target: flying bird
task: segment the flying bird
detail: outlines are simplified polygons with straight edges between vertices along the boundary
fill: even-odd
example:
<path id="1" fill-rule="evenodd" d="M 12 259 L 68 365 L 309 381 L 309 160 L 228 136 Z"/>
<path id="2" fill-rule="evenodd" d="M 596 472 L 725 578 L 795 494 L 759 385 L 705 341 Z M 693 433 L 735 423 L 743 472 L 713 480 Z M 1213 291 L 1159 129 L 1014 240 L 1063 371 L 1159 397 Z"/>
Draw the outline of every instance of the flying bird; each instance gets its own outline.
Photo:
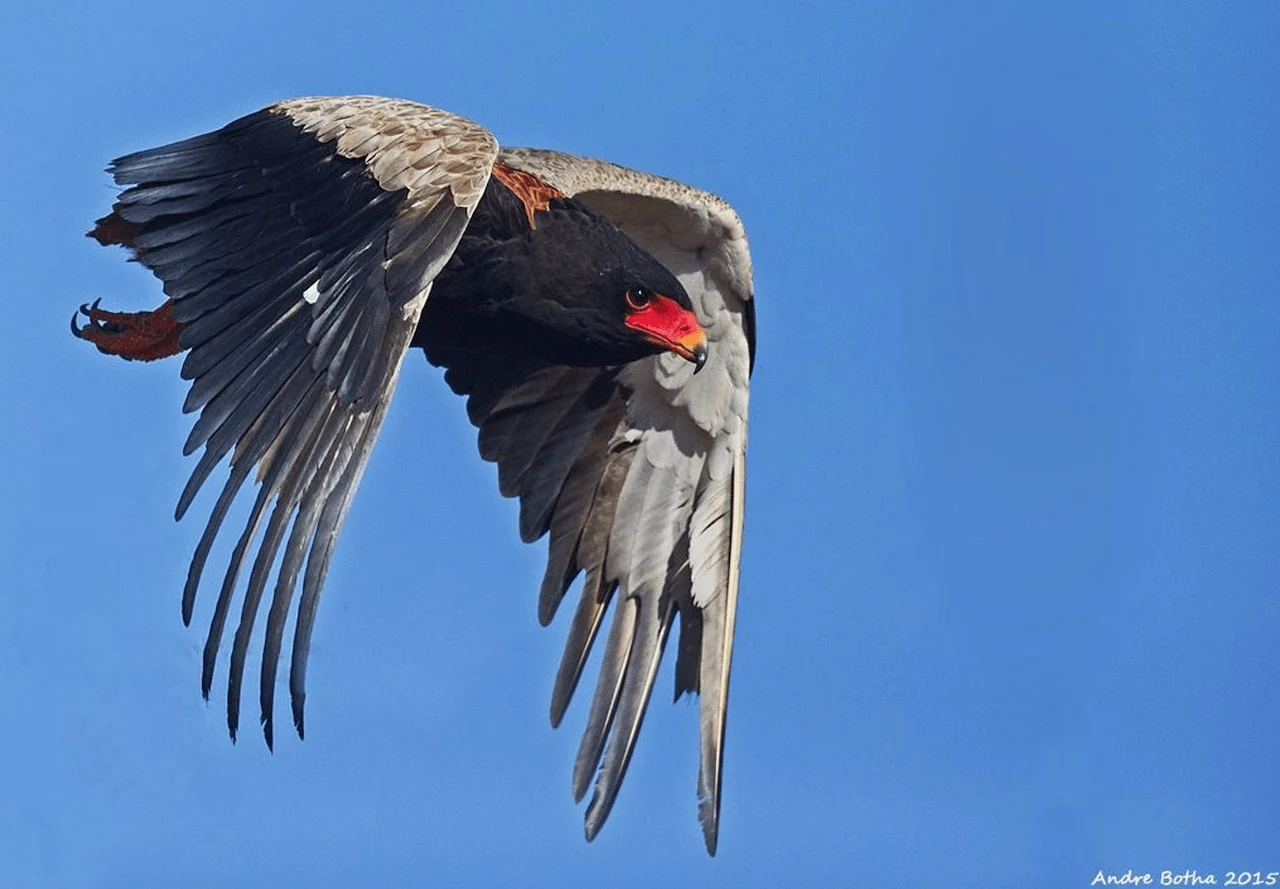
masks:
<path id="1" fill-rule="evenodd" d="M 242 684 L 253 626 L 266 605 L 259 689 L 260 719 L 268 746 L 274 744 L 274 696 L 288 613 L 301 581 L 290 651 L 289 686 L 294 727 L 303 737 L 306 665 L 318 601 L 338 536 L 410 348 L 419 347 L 466 403 L 483 459 L 497 463 L 499 491 L 520 501 L 519 530 L 524 542 L 550 537 L 537 614 L 546 626 L 577 577 L 584 576 L 551 700 L 551 725 L 559 726 L 610 609 L 603 659 L 571 780 L 577 802 L 596 781 L 585 816 L 586 838 L 592 840 L 608 817 L 630 760 L 670 629 L 678 621 L 674 694 L 699 694 L 699 817 L 709 853 L 717 847 L 726 713 L 742 544 L 749 381 L 756 346 L 751 264 L 743 224 L 727 202 L 681 183 L 599 161 L 538 149 L 501 149 L 489 131 L 457 115 L 415 103 L 379 97 L 316 97 L 279 102 L 204 135 L 119 158 L 107 168 L 124 191 L 89 234 L 103 245 L 121 245 L 160 278 L 167 299 L 152 312 L 121 313 L 84 305 L 71 329 L 106 353 L 143 361 L 184 353 L 181 375 L 191 383 L 183 411 L 199 413 L 183 452 L 203 450 L 176 507 L 180 520 L 214 469 L 226 459 L 230 470 L 192 559 L 181 606 L 188 625 L 208 556 L 232 503 L 254 475 L 257 492 L 222 579 L 204 651 L 202 689 L 207 699 L 228 618 L 236 620 L 227 685 L 227 721 L 233 740 L 239 728 Z M 249 572 L 236 617 L 232 605 L 245 567 Z"/>

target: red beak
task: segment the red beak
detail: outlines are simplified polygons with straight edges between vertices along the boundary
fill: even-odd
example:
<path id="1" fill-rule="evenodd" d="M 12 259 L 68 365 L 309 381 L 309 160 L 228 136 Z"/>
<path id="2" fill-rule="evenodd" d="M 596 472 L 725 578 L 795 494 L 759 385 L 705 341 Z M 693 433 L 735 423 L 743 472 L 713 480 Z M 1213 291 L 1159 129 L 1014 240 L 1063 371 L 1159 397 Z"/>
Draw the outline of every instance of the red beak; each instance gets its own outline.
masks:
<path id="1" fill-rule="evenodd" d="M 625 322 L 627 326 L 641 333 L 649 342 L 675 353 L 695 364 L 695 373 L 701 369 L 707 358 L 706 336 L 693 312 L 682 307 L 671 298 L 655 294 L 646 306 L 628 314 Z"/>

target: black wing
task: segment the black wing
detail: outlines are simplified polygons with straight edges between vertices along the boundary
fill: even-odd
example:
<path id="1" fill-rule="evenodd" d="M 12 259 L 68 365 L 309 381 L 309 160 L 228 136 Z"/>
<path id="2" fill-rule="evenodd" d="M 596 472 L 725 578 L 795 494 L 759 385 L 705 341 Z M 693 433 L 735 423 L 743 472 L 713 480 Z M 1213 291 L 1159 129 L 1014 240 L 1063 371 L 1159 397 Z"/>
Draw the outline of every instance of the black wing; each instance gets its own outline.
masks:
<path id="1" fill-rule="evenodd" d="M 186 455 L 205 447 L 176 508 L 180 519 L 215 466 L 230 453 L 230 472 L 193 557 L 183 600 L 183 621 L 190 621 L 195 595 L 210 549 L 231 504 L 255 468 L 260 488 L 225 574 L 204 651 L 202 686 L 206 698 L 240 569 L 253 550 L 249 580 L 233 645 L 228 686 L 228 723 L 233 739 L 238 729 L 241 685 L 252 628 L 277 554 L 284 548 L 268 615 L 260 685 L 261 716 L 268 745 L 273 743 L 273 691 L 287 613 L 300 573 L 303 579 L 292 648 L 290 686 L 294 724 L 302 735 L 306 664 L 316 608 L 335 543 L 380 426 L 432 281 L 454 251 L 488 179 L 498 146 L 488 132 L 463 118 L 413 103 L 372 97 L 334 97 L 281 102 L 206 135 L 120 158 L 109 167 L 119 185 L 129 186 L 93 234 L 105 243 L 123 243 L 164 282 L 187 355 L 181 372 L 192 384 L 183 410 L 201 412 L 185 445 Z"/>

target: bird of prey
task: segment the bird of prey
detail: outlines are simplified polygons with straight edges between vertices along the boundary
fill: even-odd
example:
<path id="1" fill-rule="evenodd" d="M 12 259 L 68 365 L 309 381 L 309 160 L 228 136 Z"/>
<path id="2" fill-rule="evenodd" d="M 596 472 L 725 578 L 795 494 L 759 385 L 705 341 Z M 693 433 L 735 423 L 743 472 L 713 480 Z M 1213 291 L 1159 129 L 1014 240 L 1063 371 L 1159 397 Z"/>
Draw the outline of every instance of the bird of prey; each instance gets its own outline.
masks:
<path id="1" fill-rule="evenodd" d="M 525 542 L 550 537 L 537 614 L 548 625 L 575 578 L 584 576 L 551 700 L 551 723 L 559 725 L 612 603 L 601 669 L 571 780 L 576 801 L 596 782 L 584 819 L 590 841 L 608 816 L 629 762 L 671 626 L 679 620 L 674 692 L 700 695 L 699 817 L 709 853 L 717 849 L 726 711 L 743 527 L 748 392 L 755 336 L 751 264 L 743 224 L 728 203 L 704 191 L 608 163 L 545 150 L 501 149 L 489 131 L 462 117 L 408 101 L 363 96 L 306 98 L 279 102 L 204 135 L 119 158 L 108 167 L 123 192 L 89 234 L 104 245 L 121 245 L 160 279 L 167 299 L 154 312 L 120 313 L 84 305 L 71 330 L 106 353 L 146 361 L 183 353 L 182 376 L 191 382 L 183 411 L 199 413 L 183 452 L 203 450 L 175 510 L 179 520 L 215 467 L 228 458 L 229 474 L 192 559 L 183 598 L 183 620 L 189 623 L 198 584 L 229 507 L 254 474 L 257 493 L 224 573 L 204 651 L 202 686 L 206 699 L 242 568 L 249 566 L 230 654 L 226 719 L 235 738 L 248 645 L 268 587 L 259 692 L 265 741 L 273 744 L 273 700 L 286 620 L 300 580 L 288 673 L 293 722 L 302 737 L 307 657 L 318 601 L 337 538 L 410 348 L 420 347 L 466 404 L 483 459 L 497 463 L 500 492 L 520 499 L 519 532 Z"/>

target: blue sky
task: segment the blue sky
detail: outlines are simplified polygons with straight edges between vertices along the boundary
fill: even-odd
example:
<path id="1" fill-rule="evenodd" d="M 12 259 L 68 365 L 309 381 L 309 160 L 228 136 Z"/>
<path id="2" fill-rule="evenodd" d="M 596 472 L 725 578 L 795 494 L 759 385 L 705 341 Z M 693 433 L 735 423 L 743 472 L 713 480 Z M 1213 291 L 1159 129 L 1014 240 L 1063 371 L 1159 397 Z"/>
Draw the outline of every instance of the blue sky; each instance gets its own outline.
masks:
<path id="1" fill-rule="evenodd" d="M 6 773 L 0 819 L 0 877 L 12 886 L 689 885 L 1086 886 L 1096 872 L 1280 870 L 1280 604 L 1280 185 L 1276 6 L 1264 3 L 955 3 L 582 5 L 322 3 L 291 9 L 265 4 L 7 4 L 0 11 L 0 169 L 6 400 L 0 535 L 0 757 Z M 418 99 L 480 120 L 502 140 L 594 155 L 686 180 L 729 198 L 746 222 L 755 261 L 760 347 L 753 387 L 748 514 L 719 857 L 705 857 L 695 816 L 696 706 L 670 706 L 665 672 L 617 806 L 597 842 L 586 846 L 568 782 L 585 702 L 553 733 L 545 713 L 566 619 L 540 630 L 534 612 L 544 546 L 524 546 L 459 403 L 420 356 L 412 355 L 341 543 L 322 603 L 309 678 L 307 742 L 282 737 L 271 756 L 251 731 L 234 747 L 198 692 L 199 652 L 212 603 L 202 599 L 191 630 L 179 621 L 180 589 L 201 522 L 173 523 L 172 509 L 189 469 L 177 366 L 111 362 L 69 336 L 66 319 L 86 299 L 137 310 L 160 301 L 153 278 L 82 236 L 114 194 L 102 167 L 116 155 L 205 131 L 281 97 L 369 92 Z"/>

